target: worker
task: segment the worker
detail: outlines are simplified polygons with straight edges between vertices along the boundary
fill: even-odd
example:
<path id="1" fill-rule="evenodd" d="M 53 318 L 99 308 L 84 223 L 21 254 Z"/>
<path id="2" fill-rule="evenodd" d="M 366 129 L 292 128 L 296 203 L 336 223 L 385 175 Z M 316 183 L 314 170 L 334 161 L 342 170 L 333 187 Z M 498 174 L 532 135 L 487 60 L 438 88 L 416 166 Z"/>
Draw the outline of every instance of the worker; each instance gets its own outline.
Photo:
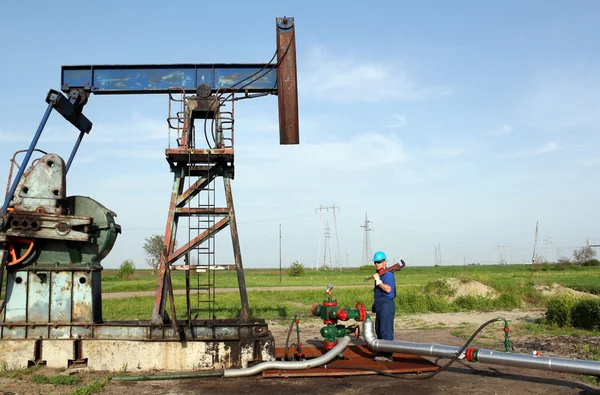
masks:
<path id="1" fill-rule="evenodd" d="M 387 267 L 387 259 L 384 252 L 379 251 L 374 254 L 373 259 L 376 271 L 373 277 L 375 281 L 374 292 L 374 306 L 376 315 L 375 326 L 376 334 L 378 339 L 389 340 L 394 340 L 394 326 L 395 306 L 396 286 L 394 272 L 383 273 Z M 392 352 L 382 352 L 373 359 L 378 362 L 393 362 Z"/>

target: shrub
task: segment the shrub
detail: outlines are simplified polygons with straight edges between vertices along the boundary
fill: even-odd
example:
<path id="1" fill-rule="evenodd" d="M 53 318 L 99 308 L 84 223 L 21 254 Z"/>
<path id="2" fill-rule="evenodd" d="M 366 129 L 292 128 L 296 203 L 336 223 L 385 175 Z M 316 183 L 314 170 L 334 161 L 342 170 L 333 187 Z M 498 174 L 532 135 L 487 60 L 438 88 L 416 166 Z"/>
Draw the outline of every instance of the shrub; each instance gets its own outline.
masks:
<path id="1" fill-rule="evenodd" d="M 553 298 L 548 301 L 547 310 L 545 314 L 546 319 L 549 324 L 556 325 L 562 327 L 568 327 L 572 326 L 572 311 L 575 304 L 575 299 L 568 297 L 557 297 Z"/>
<path id="2" fill-rule="evenodd" d="M 430 294 L 437 296 L 449 296 L 447 297 L 454 296 L 455 292 L 446 282 L 441 280 L 436 281 L 427 283 L 424 288 L 425 293 Z"/>
<path id="3" fill-rule="evenodd" d="M 521 307 L 521 300 L 519 296 L 513 293 L 502 293 L 496 301 L 496 307 L 504 309 L 512 309 Z"/>
<path id="4" fill-rule="evenodd" d="M 305 269 L 303 264 L 297 261 L 294 261 L 290 266 L 288 270 L 287 269 L 287 274 L 296 277 L 298 277 L 304 274 Z"/>
<path id="5" fill-rule="evenodd" d="M 590 330 L 600 330 L 600 301 L 596 299 L 582 299 L 576 303 L 572 310 L 572 322 L 574 327 Z"/>
<path id="6" fill-rule="evenodd" d="M 589 285 L 573 285 L 568 287 L 570 288 L 577 291 L 584 292 L 596 295 L 600 295 L 600 285 L 591 285 L 587 284 Z"/>
<path id="7" fill-rule="evenodd" d="M 133 261 L 129 259 L 122 262 L 118 271 L 117 276 L 120 279 L 128 279 L 132 277 L 135 273 L 135 265 Z"/>
<path id="8" fill-rule="evenodd" d="M 584 261 L 580 264 L 583 266 L 600 266 L 600 260 L 596 259 L 590 259 L 585 261 Z"/>
<path id="9" fill-rule="evenodd" d="M 374 265 L 363 265 L 359 267 L 360 272 L 361 271 L 373 271 L 375 270 Z"/>

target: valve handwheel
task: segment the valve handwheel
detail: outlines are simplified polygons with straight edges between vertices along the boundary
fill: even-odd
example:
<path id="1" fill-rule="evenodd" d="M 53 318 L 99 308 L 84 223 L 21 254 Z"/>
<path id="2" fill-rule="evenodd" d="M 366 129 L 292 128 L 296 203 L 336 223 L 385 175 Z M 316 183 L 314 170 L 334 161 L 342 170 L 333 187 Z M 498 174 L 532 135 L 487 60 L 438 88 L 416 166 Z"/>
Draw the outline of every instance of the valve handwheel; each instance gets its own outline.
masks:
<path id="1" fill-rule="evenodd" d="M 9 260 L 6 266 L 10 266 L 18 264 L 22 262 L 31 255 L 34 245 L 34 239 L 18 238 L 10 238 L 7 242 L 7 248 L 9 256 Z M 22 244 L 26 245 L 27 250 L 20 256 L 17 256 L 17 252 L 22 250 L 19 247 L 15 248 L 15 244 Z"/>

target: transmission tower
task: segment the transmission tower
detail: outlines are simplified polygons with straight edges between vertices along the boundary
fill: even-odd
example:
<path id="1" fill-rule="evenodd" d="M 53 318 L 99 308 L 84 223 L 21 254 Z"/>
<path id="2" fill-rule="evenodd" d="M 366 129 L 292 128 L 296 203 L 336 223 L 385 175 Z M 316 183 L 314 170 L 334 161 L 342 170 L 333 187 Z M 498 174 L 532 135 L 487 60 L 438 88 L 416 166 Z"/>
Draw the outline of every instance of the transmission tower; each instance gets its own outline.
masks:
<path id="1" fill-rule="evenodd" d="M 360 226 L 364 228 L 363 248 L 362 261 L 361 265 L 370 265 L 372 256 L 370 238 L 369 233 L 371 230 L 369 224 L 373 222 L 368 220 L 367 213 L 365 213 L 364 225 Z"/>
<path id="2" fill-rule="evenodd" d="M 330 234 L 330 230 L 328 221 L 326 221 L 326 224 L 324 236 L 325 241 L 324 250 L 323 265 L 323 269 L 332 269 L 331 251 Z"/>
<path id="3" fill-rule="evenodd" d="M 508 245 L 502 245 L 498 244 L 496 247 L 498 251 L 498 259 L 497 264 L 500 265 L 504 265 L 508 264 L 507 257 L 510 253 L 510 246 Z M 508 249 L 508 255 L 506 252 Z"/>
<path id="4" fill-rule="evenodd" d="M 340 208 L 334 203 L 332 206 L 320 206 L 314 210 L 319 212 L 320 219 L 319 224 L 318 238 L 317 257 L 315 264 L 315 270 L 319 270 L 321 267 L 325 267 L 325 263 L 321 261 L 324 256 L 323 252 L 321 245 L 321 241 L 323 236 L 322 231 L 323 221 L 324 217 L 323 213 L 332 213 L 334 222 L 334 229 L 337 255 L 335 257 L 335 264 L 341 269 L 341 259 L 339 243 L 337 226 L 336 215 L 336 209 L 338 212 Z M 329 252 L 331 255 L 331 249 L 329 245 Z M 332 263 L 329 267 L 333 268 Z"/>
<path id="5" fill-rule="evenodd" d="M 442 266 L 442 260 L 441 249 L 441 245 L 437 244 L 439 245 L 435 245 L 435 266 Z"/>
<path id="6" fill-rule="evenodd" d="M 547 235 L 545 239 L 544 238 L 545 246 L 545 261 L 548 262 L 552 262 L 551 256 L 551 245 L 554 244 L 551 240 L 552 240 L 552 237 Z"/>

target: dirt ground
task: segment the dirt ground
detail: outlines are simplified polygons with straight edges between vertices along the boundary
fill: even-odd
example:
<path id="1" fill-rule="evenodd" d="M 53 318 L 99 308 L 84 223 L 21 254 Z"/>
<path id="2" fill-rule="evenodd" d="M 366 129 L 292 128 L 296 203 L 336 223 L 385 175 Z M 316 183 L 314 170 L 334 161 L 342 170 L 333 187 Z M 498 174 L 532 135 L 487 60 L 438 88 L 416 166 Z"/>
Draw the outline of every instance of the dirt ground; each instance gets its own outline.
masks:
<path id="1" fill-rule="evenodd" d="M 110 381 L 104 388 L 104 394 L 138 393 L 189 394 L 201 393 L 272 394 L 309 394 L 320 392 L 331 394 L 350 394 L 357 393 L 380 394 L 400 393 L 419 394 L 479 394 L 483 391 L 495 394 L 600 394 L 600 386 L 596 386 L 591 380 L 582 381 L 582 376 L 464 362 L 456 363 L 430 380 L 405 380 L 373 375 L 336 378 L 264 378 L 257 376 L 240 379 L 225 379 L 221 378 L 126 382 Z M 461 346 L 465 338 L 456 336 L 456 331 L 462 331 L 468 335 L 481 323 L 493 317 L 503 316 L 512 323 L 530 321 L 540 317 L 544 312 L 538 310 L 485 313 L 426 314 L 398 317 L 395 330 L 397 340 L 414 341 Z M 600 347 L 600 337 L 546 336 L 521 336 L 513 330 L 512 336 L 514 352 L 530 354 L 535 349 L 544 355 L 588 359 L 584 345 Z M 71 393 L 76 387 L 33 384 L 30 375 L 19 379 L 0 377 L 0 394 L 24 394 Z M 478 338 L 478 344 L 489 348 L 502 349 L 502 324 L 483 331 Z M 301 322 L 301 338 L 306 347 L 316 344 L 320 340 L 319 330 L 322 326 L 320 321 Z M 288 328 L 285 322 L 271 322 L 269 326 L 279 348 L 284 346 Z M 109 374 L 81 371 L 73 375 L 82 379 L 82 384 L 105 379 Z M 43 368 L 35 374 L 56 375 L 62 373 Z M 446 360 L 434 361 L 443 364 Z"/>

